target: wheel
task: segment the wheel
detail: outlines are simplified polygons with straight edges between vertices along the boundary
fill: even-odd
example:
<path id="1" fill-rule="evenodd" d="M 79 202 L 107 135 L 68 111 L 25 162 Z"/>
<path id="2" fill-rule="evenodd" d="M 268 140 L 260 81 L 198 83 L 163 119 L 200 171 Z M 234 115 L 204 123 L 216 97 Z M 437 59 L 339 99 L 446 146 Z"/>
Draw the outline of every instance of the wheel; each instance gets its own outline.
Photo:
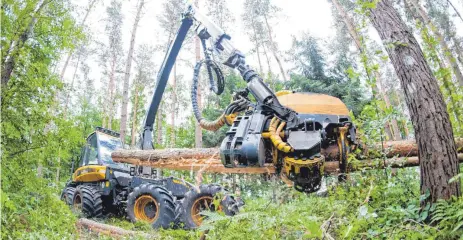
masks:
<path id="1" fill-rule="evenodd" d="M 341 182 L 345 181 L 347 179 L 348 167 L 348 155 L 350 150 L 348 144 L 347 140 L 345 136 L 345 131 L 340 130 L 342 131 L 338 139 L 339 155 L 339 162 L 340 174 L 337 179 Z"/>
<path id="2" fill-rule="evenodd" d="M 62 194 L 60 199 L 66 203 L 67 205 L 71 206 L 73 202 L 73 199 L 76 189 L 75 187 L 65 187 L 63 190 Z"/>
<path id="3" fill-rule="evenodd" d="M 130 220 L 134 222 L 139 221 L 144 221 L 150 223 L 153 228 L 169 228 L 173 223 L 175 216 L 175 208 L 176 208 L 173 197 L 165 188 L 157 185 L 146 183 L 148 184 L 143 184 L 137 187 L 128 195 L 126 211 Z"/>
<path id="4" fill-rule="evenodd" d="M 184 198 L 182 202 L 181 213 L 180 217 L 186 229 L 192 229 L 196 228 L 200 226 L 205 217 L 201 212 L 206 211 L 219 211 L 224 212 L 227 216 L 232 216 L 238 213 L 238 207 L 245 203 L 239 203 L 235 200 L 233 196 L 225 195 L 220 201 L 220 205 L 216 206 L 214 203 L 216 199 L 218 193 L 223 191 L 221 187 L 217 185 L 202 185 L 199 189 L 199 193 L 196 189 L 192 189 L 186 193 Z"/>
<path id="5" fill-rule="evenodd" d="M 81 185 L 76 188 L 73 198 L 72 205 L 73 209 L 77 210 L 77 211 L 82 213 L 85 217 L 90 218 L 99 218 L 103 216 L 103 204 L 100 193 L 97 188 L 91 186 Z"/>

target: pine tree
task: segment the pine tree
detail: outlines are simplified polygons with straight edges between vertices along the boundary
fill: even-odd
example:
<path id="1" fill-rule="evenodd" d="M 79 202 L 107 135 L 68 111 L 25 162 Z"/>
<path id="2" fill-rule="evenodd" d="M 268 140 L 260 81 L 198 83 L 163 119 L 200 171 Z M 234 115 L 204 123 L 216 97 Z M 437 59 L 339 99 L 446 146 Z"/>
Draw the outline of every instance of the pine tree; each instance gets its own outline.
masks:
<path id="1" fill-rule="evenodd" d="M 112 0 L 106 10 L 107 14 L 105 31 L 108 37 L 108 43 L 107 48 L 103 54 L 103 63 L 107 68 L 108 85 L 107 92 L 105 95 L 105 105 L 104 109 L 105 115 L 103 125 L 110 129 L 112 128 L 112 124 L 116 108 L 117 86 L 118 82 L 117 78 L 117 74 L 121 67 L 122 55 L 122 36 L 121 29 L 123 20 L 123 16 L 121 12 L 121 3 L 117 0 Z M 105 65 L 109 62 L 109 66 Z"/>
<path id="2" fill-rule="evenodd" d="M 418 43 L 415 38 L 394 8 L 390 0 L 384 0 L 376 3 L 376 7 L 371 7 L 371 2 L 362 2 L 368 10 L 368 16 L 379 34 L 384 44 L 401 82 L 406 98 L 406 102 L 411 114 L 412 121 L 418 146 L 418 155 L 420 164 L 421 180 L 421 193 L 429 197 L 422 202 L 423 207 L 440 199 L 448 199 L 452 196 L 461 196 L 460 181 L 449 183 L 450 179 L 459 173 L 458 161 L 453 133 L 451 125 L 444 101 L 436 80 L 430 68 Z"/>
<path id="3" fill-rule="evenodd" d="M 144 0 L 140 0 L 137 4 L 137 10 L 136 15 L 132 29 L 132 33 L 130 43 L 129 51 L 127 56 L 125 73 L 124 76 L 123 88 L 122 101 L 121 110 L 120 133 L 120 137 L 123 142 L 125 142 L 125 139 L 127 127 L 127 116 L 129 96 L 129 86 L 130 74 L 132 63 L 132 59 L 135 45 L 135 41 L 138 24 L 140 20 L 144 4 Z"/>

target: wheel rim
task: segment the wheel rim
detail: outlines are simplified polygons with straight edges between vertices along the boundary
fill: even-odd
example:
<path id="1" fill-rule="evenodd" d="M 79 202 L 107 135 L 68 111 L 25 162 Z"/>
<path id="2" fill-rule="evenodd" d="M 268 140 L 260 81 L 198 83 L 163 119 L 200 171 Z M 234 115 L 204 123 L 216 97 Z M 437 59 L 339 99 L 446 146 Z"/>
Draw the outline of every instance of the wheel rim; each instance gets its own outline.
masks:
<path id="1" fill-rule="evenodd" d="M 348 167 L 348 159 L 347 159 L 349 152 L 349 145 L 347 141 L 346 142 L 346 137 L 347 127 L 341 127 L 340 129 L 340 133 L 338 138 L 339 158 L 340 169 L 341 171 L 340 175 L 338 176 L 339 180 L 343 181 L 347 179 Z"/>
<path id="2" fill-rule="evenodd" d="M 193 203 L 191 211 L 192 215 L 192 218 L 194 222 L 197 226 L 201 225 L 202 221 L 207 217 L 200 212 L 207 211 L 214 211 L 216 210 L 213 201 L 214 203 L 214 198 L 210 196 L 204 196 L 199 198 Z M 218 212 L 222 211 L 220 204 L 217 210 L 220 211 Z"/>
<path id="3" fill-rule="evenodd" d="M 148 195 L 143 195 L 139 197 L 138 197 L 135 202 L 134 209 L 135 218 L 139 220 L 151 223 L 155 221 L 158 217 L 159 213 L 159 205 L 158 203 L 152 196 Z"/>

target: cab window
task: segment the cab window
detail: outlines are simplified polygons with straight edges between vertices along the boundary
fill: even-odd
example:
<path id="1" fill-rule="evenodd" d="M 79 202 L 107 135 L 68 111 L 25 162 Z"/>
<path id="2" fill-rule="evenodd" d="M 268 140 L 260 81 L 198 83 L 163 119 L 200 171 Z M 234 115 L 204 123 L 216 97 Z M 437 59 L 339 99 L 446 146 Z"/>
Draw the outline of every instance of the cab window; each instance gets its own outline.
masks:
<path id="1" fill-rule="evenodd" d="M 85 153 L 82 163 L 83 161 L 83 165 L 97 165 L 98 163 L 98 156 L 97 141 L 96 134 L 93 134 L 88 140 L 87 145 L 85 149 Z"/>

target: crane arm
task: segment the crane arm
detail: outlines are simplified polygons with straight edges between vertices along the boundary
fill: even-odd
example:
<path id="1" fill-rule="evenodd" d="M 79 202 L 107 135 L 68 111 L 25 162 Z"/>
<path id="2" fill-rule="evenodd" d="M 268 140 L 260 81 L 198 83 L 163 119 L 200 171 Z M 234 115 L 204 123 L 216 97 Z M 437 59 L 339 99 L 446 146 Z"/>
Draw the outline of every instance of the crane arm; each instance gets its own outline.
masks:
<path id="1" fill-rule="evenodd" d="M 238 70 L 243 78 L 247 83 L 247 88 L 257 101 L 259 103 L 273 110 L 276 116 L 288 122 L 287 127 L 295 126 L 298 122 L 297 114 L 292 110 L 281 105 L 273 92 L 263 83 L 262 79 L 245 61 L 245 56 L 233 46 L 230 36 L 207 17 L 198 11 L 193 5 L 189 5 L 183 15 L 183 19 L 175 38 L 168 51 L 158 74 L 156 87 L 145 118 L 144 126 L 139 145 L 140 149 L 153 149 L 153 129 L 155 118 L 172 68 L 187 34 L 190 28 L 194 25 L 196 34 L 203 40 L 211 38 L 213 51 L 223 60 L 223 64 L 231 68 Z"/>

